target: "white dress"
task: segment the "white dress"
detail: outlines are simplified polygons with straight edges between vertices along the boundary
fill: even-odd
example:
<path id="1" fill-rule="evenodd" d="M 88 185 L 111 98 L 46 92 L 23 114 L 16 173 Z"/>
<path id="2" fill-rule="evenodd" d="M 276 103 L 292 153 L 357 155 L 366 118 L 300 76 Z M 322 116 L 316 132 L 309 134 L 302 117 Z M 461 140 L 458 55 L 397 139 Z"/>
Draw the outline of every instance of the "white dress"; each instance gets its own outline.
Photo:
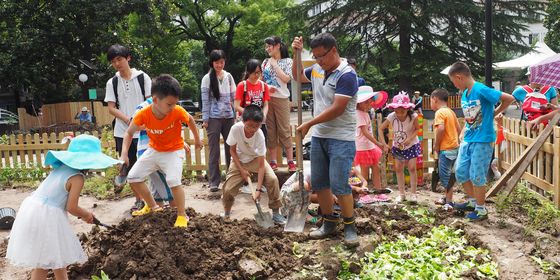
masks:
<path id="1" fill-rule="evenodd" d="M 86 262 L 87 257 L 82 248 L 77 236 L 69 222 L 66 209 L 68 193 L 65 188 L 68 179 L 77 174 L 81 175 L 80 171 L 63 165 L 52 171 L 33 194 L 25 199 L 20 207 L 10 234 L 6 257 L 13 265 L 30 268 L 53 269 L 64 268 L 71 264 Z"/>

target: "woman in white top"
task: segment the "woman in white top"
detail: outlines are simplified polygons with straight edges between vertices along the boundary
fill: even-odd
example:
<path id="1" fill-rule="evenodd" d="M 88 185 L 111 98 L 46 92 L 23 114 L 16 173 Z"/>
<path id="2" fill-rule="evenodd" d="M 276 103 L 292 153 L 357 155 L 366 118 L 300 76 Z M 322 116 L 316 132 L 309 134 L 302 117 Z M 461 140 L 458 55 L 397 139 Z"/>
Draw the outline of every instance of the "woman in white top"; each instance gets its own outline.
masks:
<path id="1" fill-rule="evenodd" d="M 268 113 L 266 117 L 266 123 L 268 135 L 267 146 L 270 156 L 270 164 L 274 171 L 278 168 L 277 159 L 277 148 L 279 145 L 285 149 L 288 161 L 288 165 L 289 171 L 296 171 L 296 166 L 293 160 L 293 149 L 291 136 L 290 115 L 290 100 L 289 102 L 290 91 L 288 88 L 288 83 L 292 78 L 291 68 L 293 63 L 291 58 L 289 58 L 288 49 L 279 37 L 273 36 L 265 39 L 265 49 L 270 57 L 262 62 L 263 79 L 269 86 L 270 97 Z"/>

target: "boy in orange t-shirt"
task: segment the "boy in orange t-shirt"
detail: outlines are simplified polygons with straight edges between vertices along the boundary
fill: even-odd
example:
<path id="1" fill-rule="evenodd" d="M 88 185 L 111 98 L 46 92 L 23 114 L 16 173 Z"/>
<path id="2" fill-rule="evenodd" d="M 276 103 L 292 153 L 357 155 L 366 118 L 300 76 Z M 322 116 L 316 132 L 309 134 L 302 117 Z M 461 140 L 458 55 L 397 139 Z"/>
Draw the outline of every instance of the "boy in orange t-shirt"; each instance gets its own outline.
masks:
<path id="1" fill-rule="evenodd" d="M 134 117 L 124 137 L 121 158 L 124 162 L 128 164 L 128 150 L 135 132 L 145 128 L 150 140 L 148 148 L 128 173 L 128 181 L 133 189 L 140 194 L 146 203 L 143 209 L 132 212 L 132 216 L 138 216 L 161 210 L 144 182 L 147 176 L 156 171 L 161 170 L 166 176 L 167 183 L 171 188 L 177 207 L 177 217 L 174 227 L 187 227 L 188 221 L 185 210 L 185 195 L 181 183 L 183 161 L 186 157 L 182 135 L 182 123 L 187 124 L 194 136 L 196 149 L 202 147 L 194 119 L 181 107 L 176 105 L 181 91 L 181 87 L 176 79 L 164 73 L 153 80 L 152 87 L 153 104 L 139 111 Z"/>
<path id="2" fill-rule="evenodd" d="M 449 211 L 453 209 L 453 192 L 452 190 L 453 184 L 449 184 L 450 178 L 455 161 L 458 155 L 459 137 L 461 130 L 458 120 L 454 111 L 447 107 L 448 93 L 446 89 L 437 89 L 432 92 L 430 99 L 431 109 L 436 111 L 434 121 L 435 142 L 433 149 L 433 154 L 439 159 L 438 166 L 440 181 L 445 189 L 445 195 L 435 203 L 442 205 L 444 209 Z"/>

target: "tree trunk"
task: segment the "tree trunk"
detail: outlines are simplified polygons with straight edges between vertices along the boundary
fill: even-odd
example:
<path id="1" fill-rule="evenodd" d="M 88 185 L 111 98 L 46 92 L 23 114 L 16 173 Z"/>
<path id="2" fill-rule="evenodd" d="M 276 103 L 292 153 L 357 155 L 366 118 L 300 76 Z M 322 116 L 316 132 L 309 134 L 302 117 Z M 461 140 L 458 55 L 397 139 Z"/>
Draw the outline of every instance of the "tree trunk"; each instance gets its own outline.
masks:
<path id="1" fill-rule="evenodd" d="M 399 72 L 399 86 L 400 90 L 404 90 L 410 93 L 412 92 L 412 68 L 411 45 L 411 24 L 412 0 L 402 0 L 399 2 L 399 6 L 401 13 L 398 17 L 399 31 L 399 63 L 400 67 Z"/>

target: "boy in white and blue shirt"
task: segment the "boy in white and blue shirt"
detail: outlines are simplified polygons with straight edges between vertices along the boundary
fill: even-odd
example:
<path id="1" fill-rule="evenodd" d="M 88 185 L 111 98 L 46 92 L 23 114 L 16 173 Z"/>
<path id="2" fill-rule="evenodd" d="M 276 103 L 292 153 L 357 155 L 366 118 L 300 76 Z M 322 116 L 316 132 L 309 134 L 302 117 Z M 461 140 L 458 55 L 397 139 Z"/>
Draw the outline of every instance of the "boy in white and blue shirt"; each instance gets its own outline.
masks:
<path id="1" fill-rule="evenodd" d="M 513 96 L 490 88 L 474 80 L 468 66 L 462 62 L 456 62 L 451 67 L 448 75 L 454 86 L 462 92 L 461 104 L 466 123 L 462 132 L 463 140 L 460 146 L 456 167 L 456 181 L 462 184 L 469 198 L 466 203 L 455 204 L 455 209 L 473 211 L 465 216 L 469 219 L 474 221 L 486 219 L 489 215 L 485 207 L 486 176 L 492 157 L 496 135 L 494 127 L 494 117 L 504 111 L 514 100 Z M 501 102 L 500 106 L 494 109 L 497 102 Z"/>

